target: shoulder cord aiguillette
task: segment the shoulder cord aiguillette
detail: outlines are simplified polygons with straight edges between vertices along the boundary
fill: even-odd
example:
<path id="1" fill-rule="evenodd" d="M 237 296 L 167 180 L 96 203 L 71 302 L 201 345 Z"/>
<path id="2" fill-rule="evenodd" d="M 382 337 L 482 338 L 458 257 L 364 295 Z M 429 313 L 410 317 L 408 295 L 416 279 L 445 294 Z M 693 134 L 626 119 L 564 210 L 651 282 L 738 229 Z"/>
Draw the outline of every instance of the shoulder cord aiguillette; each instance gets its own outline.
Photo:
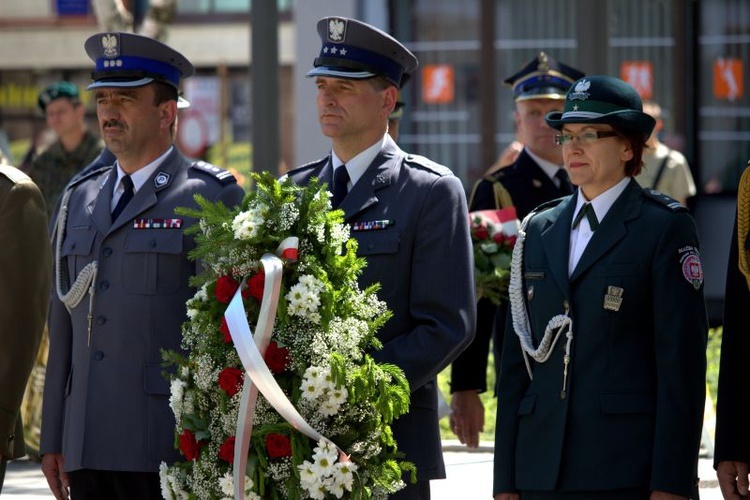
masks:
<path id="1" fill-rule="evenodd" d="M 573 336 L 572 328 L 573 322 L 566 309 L 565 314 L 555 315 L 548 323 L 538 348 L 534 348 L 529 318 L 524 298 L 522 270 L 523 262 L 523 252 L 527 225 L 533 215 L 533 211 L 523 222 L 519 231 L 512 257 L 510 281 L 508 289 L 514 331 L 519 338 L 529 376 L 533 379 L 533 375 L 528 356 L 540 363 L 546 362 L 549 358 L 555 345 L 564 330 L 566 333 L 567 341 L 565 346 L 563 387 L 561 395 L 564 397 L 566 389 L 568 366 L 570 359 L 570 349 Z"/>
<path id="2" fill-rule="evenodd" d="M 750 226 L 750 161 L 742 176 L 738 188 L 737 206 L 738 218 L 738 241 L 735 243 L 738 244 L 739 268 L 744 276 L 749 288 L 750 286 L 750 252 L 746 247 L 746 243 Z"/>
<path id="3" fill-rule="evenodd" d="M 87 332 L 87 345 L 90 344 L 90 338 L 93 318 L 92 314 L 95 289 L 95 282 L 99 263 L 95 260 L 89 263 L 82 269 L 71 287 L 67 264 L 67 259 L 62 257 L 62 244 L 64 239 L 67 220 L 68 204 L 72 189 L 68 188 L 64 193 L 52 235 L 53 239 L 56 243 L 55 249 L 56 293 L 69 312 L 78 305 L 88 290 L 89 296 L 88 327 Z"/>

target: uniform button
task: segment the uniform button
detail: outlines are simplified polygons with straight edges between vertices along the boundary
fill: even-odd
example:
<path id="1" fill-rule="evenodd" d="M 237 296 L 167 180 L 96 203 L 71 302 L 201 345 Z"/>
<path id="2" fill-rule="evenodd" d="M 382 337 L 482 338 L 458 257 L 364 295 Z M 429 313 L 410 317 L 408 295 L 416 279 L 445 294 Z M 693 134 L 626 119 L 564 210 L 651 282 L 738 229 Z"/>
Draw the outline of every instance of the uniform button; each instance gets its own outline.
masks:
<path id="1" fill-rule="evenodd" d="M 113 248 L 107 247 L 103 249 L 103 254 L 106 258 L 107 257 L 111 256 L 113 252 L 112 249 Z"/>
<path id="2" fill-rule="evenodd" d="M 98 316 L 96 320 L 96 323 L 99 325 L 103 325 L 105 324 L 107 320 L 105 316 Z"/>
<path id="3" fill-rule="evenodd" d="M 98 361 L 101 361 L 104 357 L 104 353 L 101 351 L 96 351 L 94 355 L 94 359 Z"/>
<path id="4" fill-rule="evenodd" d="M 108 290 L 109 286 L 109 285 L 108 281 L 102 281 L 100 284 L 100 289 L 104 291 Z"/>
<path id="5" fill-rule="evenodd" d="M 155 248 L 157 245 L 155 240 L 151 240 L 149 243 L 149 247 L 151 248 Z"/>

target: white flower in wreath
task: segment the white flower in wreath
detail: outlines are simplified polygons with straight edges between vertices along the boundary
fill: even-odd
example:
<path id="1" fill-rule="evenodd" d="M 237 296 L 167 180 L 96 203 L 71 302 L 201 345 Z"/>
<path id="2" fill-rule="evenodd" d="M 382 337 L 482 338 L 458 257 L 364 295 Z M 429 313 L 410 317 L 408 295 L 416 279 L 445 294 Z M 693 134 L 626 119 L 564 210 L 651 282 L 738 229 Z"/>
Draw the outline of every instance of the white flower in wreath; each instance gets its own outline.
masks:
<path id="1" fill-rule="evenodd" d="M 234 488 L 234 480 L 233 476 L 230 472 L 226 472 L 223 476 L 219 478 L 219 489 L 229 500 L 233 500 Z M 252 491 L 253 485 L 254 485 L 252 479 L 246 475 L 245 478 L 245 496 L 247 500 L 259 500 L 262 498 Z"/>
<path id="2" fill-rule="evenodd" d="M 179 379 L 176 378 L 171 381 L 170 388 L 170 394 L 169 405 L 175 415 L 176 420 L 180 421 L 183 408 L 183 404 L 184 392 L 187 387 L 187 383 Z"/>
<path id="3" fill-rule="evenodd" d="M 249 240 L 257 236 L 260 229 L 264 221 L 262 211 L 255 207 L 251 207 L 249 210 L 241 212 L 234 218 L 231 225 L 234 233 L 234 237 L 239 240 Z"/>

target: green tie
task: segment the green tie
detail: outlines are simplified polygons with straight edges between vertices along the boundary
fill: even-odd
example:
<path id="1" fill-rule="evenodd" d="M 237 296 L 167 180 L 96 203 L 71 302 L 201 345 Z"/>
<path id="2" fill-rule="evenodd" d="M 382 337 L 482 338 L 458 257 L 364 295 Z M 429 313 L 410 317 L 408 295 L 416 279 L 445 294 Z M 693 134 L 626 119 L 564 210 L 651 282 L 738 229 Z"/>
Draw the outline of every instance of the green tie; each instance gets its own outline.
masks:
<path id="1" fill-rule="evenodd" d="M 584 215 L 587 217 L 591 230 L 594 231 L 598 228 L 599 223 L 592 205 L 589 203 L 585 203 L 580 210 L 574 219 L 572 228 L 577 228 Z"/>

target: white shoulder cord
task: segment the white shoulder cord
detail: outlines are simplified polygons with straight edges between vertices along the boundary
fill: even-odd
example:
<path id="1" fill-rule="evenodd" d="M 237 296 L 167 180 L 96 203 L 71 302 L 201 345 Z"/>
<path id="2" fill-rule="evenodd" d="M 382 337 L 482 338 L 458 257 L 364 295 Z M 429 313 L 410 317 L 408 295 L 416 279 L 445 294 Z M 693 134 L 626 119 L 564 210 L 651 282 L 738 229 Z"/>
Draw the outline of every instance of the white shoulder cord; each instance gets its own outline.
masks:
<path id="1" fill-rule="evenodd" d="M 87 339 L 89 344 L 93 318 L 92 314 L 95 289 L 95 283 L 98 267 L 97 261 L 92 261 L 83 268 L 77 277 L 73 285 L 69 286 L 70 278 L 68 274 L 67 263 L 61 255 L 62 242 L 64 238 L 67 219 L 68 203 L 72 189 L 67 189 L 63 196 L 58 216 L 55 223 L 52 236 L 56 241 L 55 251 L 56 283 L 56 293 L 69 312 L 79 304 L 88 289 L 89 297 L 88 328 Z"/>
<path id="2" fill-rule="evenodd" d="M 524 219 L 519 230 L 517 240 L 513 250 L 510 279 L 508 290 L 514 330 L 520 341 L 527 370 L 531 379 L 533 379 L 533 375 L 528 357 L 531 356 L 535 361 L 542 363 L 548 360 L 556 343 L 565 328 L 567 340 L 564 359 L 564 370 L 563 389 L 560 396 L 564 397 L 567 378 L 567 370 L 570 359 L 570 348 L 573 336 L 572 329 L 573 320 L 568 315 L 568 310 L 563 314 L 554 316 L 548 323 L 543 337 L 538 348 L 534 348 L 529 319 L 523 292 L 523 280 L 522 276 L 523 252 L 526 234 L 525 230 L 533 213 Z"/>

